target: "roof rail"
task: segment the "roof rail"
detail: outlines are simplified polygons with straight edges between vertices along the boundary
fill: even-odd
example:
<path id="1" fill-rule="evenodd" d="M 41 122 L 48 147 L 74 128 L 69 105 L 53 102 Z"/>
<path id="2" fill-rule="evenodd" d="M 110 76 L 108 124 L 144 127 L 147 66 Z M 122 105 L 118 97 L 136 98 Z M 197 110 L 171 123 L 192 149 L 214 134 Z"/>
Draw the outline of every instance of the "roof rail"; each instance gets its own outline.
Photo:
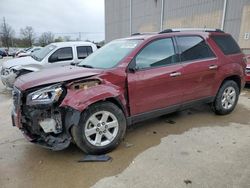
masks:
<path id="1" fill-rule="evenodd" d="M 174 28 L 172 29 L 167 29 L 160 32 L 159 33 L 159 34 L 168 33 L 175 32 L 190 31 L 196 31 L 211 32 L 219 32 L 223 33 L 225 32 L 219 29 L 211 28 Z"/>
<path id="2" fill-rule="evenodd" d="M 131 36 L 142 35 L 151 35 L 149 34 L 153 35 L 151 34 L 157 34 L 157 32 L 148 32 L 140 33 L 139 32 L 131 34 Z"/>
<path id="3" fill-rule="evenodd" d="M 134 33 L 132 34 L 130 35 L 132 36 L 141 35 L 141 33 Z"/>

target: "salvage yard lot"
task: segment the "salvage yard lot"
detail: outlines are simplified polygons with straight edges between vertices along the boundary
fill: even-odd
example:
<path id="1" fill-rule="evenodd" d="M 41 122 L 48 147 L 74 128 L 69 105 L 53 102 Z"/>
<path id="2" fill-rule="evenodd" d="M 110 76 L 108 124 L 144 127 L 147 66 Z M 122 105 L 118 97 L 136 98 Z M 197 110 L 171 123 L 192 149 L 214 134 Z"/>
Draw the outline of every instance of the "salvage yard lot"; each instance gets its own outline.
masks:
<path id="1" fill-rule="evenodd" d="M 0 187 L 87 187 L 91 186 L 98 187 L 185 187 L 190 186 L 199 188 L 218 187 L 250 187 L 250 101 L 250 88 L 245 88 L 241 95 L 238 106 L 232 114 L 225 116 L 217 116 L 210 110 L 208 106 L 200 106 L 186 111 L 180 112 L 137 124 L 130 128 L 122 144 L 114 151 L 108 154 L 114 159 L 110 162 L 100 163 L 77 163 L 84 155 L 78 148 L 73 145 L 69 148 L 63 151 L 55 152 L 45 149 L 27 142 L 19 130 L 11 125 L 10 112 L 12 99 L 10 91 L 6 90 L 0 82 Z M 0 60 L 0 67 L 1 62 L 5 60 Z"/>

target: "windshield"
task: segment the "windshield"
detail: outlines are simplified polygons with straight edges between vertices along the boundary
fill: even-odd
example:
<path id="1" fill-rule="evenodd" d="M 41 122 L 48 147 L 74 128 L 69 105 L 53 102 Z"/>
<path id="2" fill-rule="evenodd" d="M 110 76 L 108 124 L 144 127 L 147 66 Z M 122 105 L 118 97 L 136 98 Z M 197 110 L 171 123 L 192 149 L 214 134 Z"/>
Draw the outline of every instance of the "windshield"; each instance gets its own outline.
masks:
<path id="1" fill-rule="evenodd" d="M 77 65 L 80 66 L 92 68 L 98 68 L 102 69 L 111 68 L 115 66 L 139 44 L 142 40 L 117 40 L 109 43 L 92 54 L 85 59 L 80 63 Z"/>
<path id="2" fill-rule="evenodd" d="M 56 46 L 54 45 L 48 45 L 43 48 L 34 52 L 35 53 L 32 53 L 31 57 L 38 61 L 42 61 L 52 50 L 56 48 Z"/>

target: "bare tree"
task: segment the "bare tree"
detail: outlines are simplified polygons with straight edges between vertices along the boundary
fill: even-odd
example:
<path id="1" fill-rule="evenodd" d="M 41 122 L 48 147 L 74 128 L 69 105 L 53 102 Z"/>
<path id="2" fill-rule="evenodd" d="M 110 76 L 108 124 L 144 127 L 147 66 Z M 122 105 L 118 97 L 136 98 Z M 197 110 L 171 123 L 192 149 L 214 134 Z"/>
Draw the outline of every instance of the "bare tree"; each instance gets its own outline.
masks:
<path id="1" fill-rule="evenodd" d="M 35 38 L 35 34 L 34 30 L 31 26 L 27 26 L 23 29 L 22 27 L 20 31 L 20 32 L 23 38 L 23 40 L 28 44 L 26 45 L 32 46 L 34 42 Z"/>
<path id="2" fill-rule="evenodd" d="M 52 32 L 46 32 L 42 33 L 42 34 L 39 39 L 39 43 L 41 46 L 45 46 L 53 42 L 54 42 L 54 36 Z"/>
<path id="3" fill-rule="evenodd" d="M 65 42 L 72 41 L 70 36 L 64 36 L 63 39 Z"/>
<path id="4" fill-rule="evenodd" d="M 11 45 L 12 47 L 12 43 L 14 35 L 14 31 L 10 25 L 6 23 L 6 21 L 4 17 L 3 19 L 3 23 L 1 25 L 0 30 L 0 34 L 3 47 L 4 46 L 8 48 L 8 50 Z"/>
<path id="5" fill-rule="evenodd" d="M 63 38 L 60 36 L 53 41 L 55 42 L 63 42 Z"/>

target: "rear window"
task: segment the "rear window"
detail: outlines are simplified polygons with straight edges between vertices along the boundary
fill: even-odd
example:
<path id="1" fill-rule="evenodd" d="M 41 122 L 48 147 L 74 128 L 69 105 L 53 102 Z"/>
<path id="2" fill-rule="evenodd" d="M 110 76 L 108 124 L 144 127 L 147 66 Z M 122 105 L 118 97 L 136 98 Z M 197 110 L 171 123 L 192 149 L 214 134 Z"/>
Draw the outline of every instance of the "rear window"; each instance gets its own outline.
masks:
<path id="1" fill-rule="evenodd" d="M 212 37 L 212 38 L 215 42 L 225 55 L 227 55 L 241 53 L 241 51 L 238 45 L 234 39 L 233 40 L 232 36 L 228 35 L 215 35 L 213 36 Z"/>

